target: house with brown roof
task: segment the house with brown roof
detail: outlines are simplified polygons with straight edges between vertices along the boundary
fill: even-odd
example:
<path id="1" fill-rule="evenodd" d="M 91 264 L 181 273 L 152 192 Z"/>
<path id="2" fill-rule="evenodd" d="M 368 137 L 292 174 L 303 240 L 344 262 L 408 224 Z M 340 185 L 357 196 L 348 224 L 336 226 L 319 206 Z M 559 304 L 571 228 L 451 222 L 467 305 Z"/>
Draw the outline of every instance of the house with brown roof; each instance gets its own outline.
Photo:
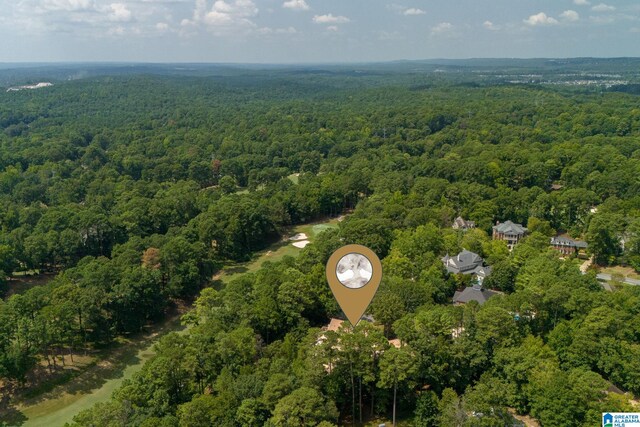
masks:
<path id="1" fill-rule="evenodd" d="M 329 324 L 323 328 L 323 330 L 337 332 L 342 325 L 344 321 L 339 319 L 333 318 L 331 318 Z"/>
<path id="2" fill-rule="evenodd" d="M 467 230 L 476 228 L 476 225 L 474 221 L 470 221 L 466 220 L 460 216 L 458 216 L 454 221 L 452 227 L 453 229 L 458 230 L 467 231 Z"/>

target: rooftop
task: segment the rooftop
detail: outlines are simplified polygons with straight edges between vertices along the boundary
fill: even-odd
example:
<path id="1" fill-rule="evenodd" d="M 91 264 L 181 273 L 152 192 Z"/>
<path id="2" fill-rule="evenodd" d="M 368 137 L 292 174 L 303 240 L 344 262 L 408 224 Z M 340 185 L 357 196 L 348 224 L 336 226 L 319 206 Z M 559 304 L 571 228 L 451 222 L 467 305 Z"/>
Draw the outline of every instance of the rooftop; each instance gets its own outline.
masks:
<path id="1" fill-rule="evenodd" d="M 490 266 L 483 266 L 485 267 L 480 267 L 476 268 L 475 272 L 478 276 L 485 277 L 489 276 L 490 275 L 492 271 L 492 267 Z"/>
<path id="2" fill-rule="evenodd" d="M 344 321 L 339 319 L 333 318 L 331 318 L 329 324 L 325 327 L 327 331 L 330 331 L 337 332 L 341 326 Z"/>
<path id="3" fill-rule="evenodd" d="M 474 221 L 470 221 L 466 220 L 460 216 L 458 216 L 454 221 L 452 227 L 455 229 L 468 229 L 475 228 L 476 225 Z"/>
<path id="4" fill-rule="evenodd" d="M 572 247 L 583 249 L 587 248 L 589 246 L 585 241 L 575 240 L 567 236 L 557 236 L 550 239 L 550 244 L 552 245 Z"/>
<path id="5" fill-rule="evenodd" d="M 478 272 L 486 268 L 482 266 L 484 259 L 477 254 L 464 249 L 457 255 L 452 257 L 447 255 L 441 259 L 446 269 L 451 273 L 457 274 L 458 273 L 470 274 Z"/>
<path id="6" fill-rule="evenodd" d="M 520 224 L 514 223 L 509 220 L 502 223 L 499 223 L 493 227 L 494 230 L 500 233 L 512 235 L 521 235 L 527 233 L 528 229 Z"/>
<path id="7" fill-rule="evenodd" d="M 484 304 L 487 300 L 496 295 L 500 293 L 498 292 L 486 289 L 478 285 L 473 285 L 475 286 L 465 288 L 463 291 L 456 291 L 453 298 L 453 303 L 464 304 L 473 301 L 477 301 L 480 305 Z"/>
<path id="8" fill-rule="evenodd" d="M 449 272 L 456 273 L 472 269 L 482 264 L 483 260 L 479 255 L 469 251 L 465 249 L 457 255 L 452 257 L 448 255 L 442 258 L 443 263 Z"/>

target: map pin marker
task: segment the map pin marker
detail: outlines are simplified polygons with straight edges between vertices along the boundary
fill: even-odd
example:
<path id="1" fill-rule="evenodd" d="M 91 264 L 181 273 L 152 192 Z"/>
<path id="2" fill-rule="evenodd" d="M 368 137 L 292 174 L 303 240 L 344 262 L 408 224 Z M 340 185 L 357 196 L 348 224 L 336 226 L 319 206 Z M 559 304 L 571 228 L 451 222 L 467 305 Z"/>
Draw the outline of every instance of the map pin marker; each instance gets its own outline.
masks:
<path id="1" fill-rule="evenodd" d="M 340 248 L 333 253 L 326 264 L 326 276 L 331 290 L 339 305 L 352 325 L 356 326 L 370 304 L 378 289 L 382 278 L 382 265 L 377 255 L 370 249 L 361 245 L 348 245 Z"/>

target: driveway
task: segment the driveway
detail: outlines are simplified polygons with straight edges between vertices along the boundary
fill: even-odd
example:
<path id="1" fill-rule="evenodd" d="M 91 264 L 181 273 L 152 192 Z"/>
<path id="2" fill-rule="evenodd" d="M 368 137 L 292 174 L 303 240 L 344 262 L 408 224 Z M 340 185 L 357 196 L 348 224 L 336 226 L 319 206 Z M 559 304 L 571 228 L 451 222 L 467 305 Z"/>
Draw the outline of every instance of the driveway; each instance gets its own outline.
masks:
<path id="1" fill-rule="evenodd" d="M 600 273 L 596 276 L 598 280 L 602 281 L 609 282 L 613 280 L 612 275 L 603 273 Z M 623 282 L 627 284 L 636 286 L 640 286 L 640 280 L 628 278 L 624 278 Z"/>

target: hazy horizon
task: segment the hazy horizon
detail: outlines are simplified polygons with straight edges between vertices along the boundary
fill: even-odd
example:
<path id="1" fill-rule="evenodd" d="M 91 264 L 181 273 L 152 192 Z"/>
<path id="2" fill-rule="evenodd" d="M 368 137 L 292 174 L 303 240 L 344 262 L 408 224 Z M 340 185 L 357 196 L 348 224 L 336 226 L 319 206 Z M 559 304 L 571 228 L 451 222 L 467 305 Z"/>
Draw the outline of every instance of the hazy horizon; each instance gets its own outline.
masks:
<path id="1" fill-rule="evenodd" d="M 634 60 L 640 59 L 640 55 L 636 56 L 577 56 L 555 57 L 462 57 L 458 58 L 450 57 L 442 57 L 411 59 L 401 58 L 397 59 L 362 61 L 322 61 L 290 62 L 253 62 L 249 61 L 241 62 L 209 61 L 130 61 L 105 60 L 43 61 L 0 61 L 0 65 L 22 65 L 26 66 L 53 65 L 171 65 L 175 64 L 182 65 L 207 65 L 230 66 L 251 66 L 255 65 L 278 66 L 336 65 L 381 64 L 416 62 L 432 63 L 436 65 L 441 61 L 446 62 L 498 61 L 533 61 L 540 60 L 544 61 L 565 60 L 623 60 L 627 59 Z"/>

